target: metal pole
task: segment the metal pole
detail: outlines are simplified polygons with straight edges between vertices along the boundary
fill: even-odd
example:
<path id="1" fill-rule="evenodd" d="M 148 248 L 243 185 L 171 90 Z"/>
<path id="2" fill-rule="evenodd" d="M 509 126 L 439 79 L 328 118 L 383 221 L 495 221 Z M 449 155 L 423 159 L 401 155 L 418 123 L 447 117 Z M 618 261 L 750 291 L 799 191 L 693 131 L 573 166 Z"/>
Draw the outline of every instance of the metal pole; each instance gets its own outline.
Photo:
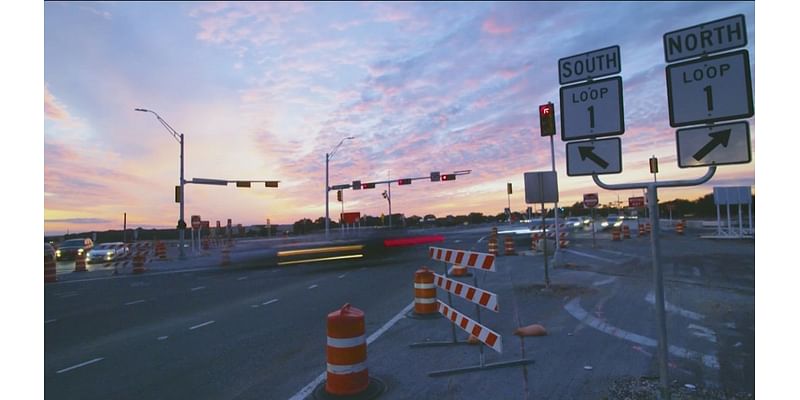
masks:
<path id="1" fill-rule="evenodd" d="M 184 260 L 185 256 L 184 246 L 185 242 L 185 221 L 184 217 L 185 201 L 184 184 L 185 186 L 184 171 L 184 135 L 180 133 L 180 198 L 179 224 L 179 258 Z"/>
<path id="2" fill-rule="evenodd" d="M 667 332 L 665 316 L 665 305 L 663 285 L 663 272 L 660 265 L 660 254 L 659 231 L 657 223 L 658 219 L 657 192 L 657 185 L 654 183 L 648 187 L 650 220 L 652 225 L 656 227 L 651 233 L 651 237 L 655 294 L 655 303 L 659 337 L 658 343 L 660 382 L 663 399 L 669 399 L 668 360 Z"/>
<path id="3" fill-rule="evenodd" d="M 344 193 L 342 190 L 341 212 L 340 217 L 340 228 L 341 232 L 344 232 L 344 225 L 345 225 L 343 220 L 344 206 Z"/>
<path id="4" fill-rule="evenodd" d="M 595 217 L 594 208 L 592 208 L 591 211 L 591 215 L 592 235 L 592 243 L 593 243 L 592 247 L 595 248 L 596 246 L 596 234 Z"/>
<path id="5" fill-rule="evenodd" d="M 126 237 L 127 230 L 126 229 L 126 225 L 127 215 L 128 214 L 124 213 L 123 222 L 123 242 L 127 242 Z"/>
<path id="6" fill-rule="evenodd" d="M 730 203 L 726 204 L 726 211 L 727 225 L 727 229 L 726 236 L 730 236 L 732 231 L 731 224 L 730 207 Z"/>
<path id="7" fill-rule="evenodd" d="M 559 212 L 558 203 L 556 200 L 554 207 L 555 231 L 555 248 L 554 252 L 553 261 L 554 267 L 559 266 L 560 262 L 559 252 L 560 248 L 559 239 L 559 229 L 558 214 Z M 555 172 L 556 170 L 555 165 L 554 146 L 554 142 L 553 135 L 550 136 L 551 152 L 551 157 L 552 171 Z"/>
<path id="8" fill-rule="evenodd" d="M 389 182 L 388 185 L 388 193 L 389 213 L 389 227 L 391 230 L 392 226 L 392 219 L 391 200 L 391 182 Z"/>
<path id="9" fill-rule="evenodd" d="M 743 237 L 744 235 L 742 223 L 742 212 L 741 203 L 739 203 L 737 212 L 739 223 L 739 237 Z"/>
<path id="10" fill-rule="evenodd" d="M 329 232 L 329 168 L 328 170 L 329 164 L 329 153 L 326 153 L 325 158 L 325 234 L 327 239 Z"/>
<path id="11" fill-rule="evenodd" d="M 483 343 L 479 343 L 480 355 L 480 366 L 483 367 L 485 363 L 484 356 L 484 347 Z M 476 302 L 475 306 L 476 310 L 476 315 L 478 324 L 482 324 L 481 317 L 480 307 Z M 474 287 L 478 288 L 477 273 L 473 273 L 474 283 Z"/>
<path id="12" fill-rule="evenodd" d="M 545 286 L 548 290 L 550 285 L 549 276 L 548 266 L 547 249 L 547 231 L 545 221 L 545 213 L 544 202 L 541 203 L 542 215 L 543 242 L 544 271 L 545 273 Z M 540 193 L 541 191 L 541 180 L 540 182 Z"/>
<path id="13" fill-rule="evenodd" d="M 511 215 L 510 198 L 510 194 L 507 194 L 508 200 L 508 208 L 509 212 L 508 217 L 508 223 L 511 224 Z"/>
<path id="14" fill-rule="evenodd" d="M 717 236 L 722 236 L 721 230 L 721 226 L 720 205 L 718 204 L 716 204 L 717 224 Z"/>
<path id="15" fill-rule="evenodd" d="M 752 225 L 752 206 L 750 202 L 748 202 L 748 222 L 749 234 L 754 234 L 753 228 Z"/>

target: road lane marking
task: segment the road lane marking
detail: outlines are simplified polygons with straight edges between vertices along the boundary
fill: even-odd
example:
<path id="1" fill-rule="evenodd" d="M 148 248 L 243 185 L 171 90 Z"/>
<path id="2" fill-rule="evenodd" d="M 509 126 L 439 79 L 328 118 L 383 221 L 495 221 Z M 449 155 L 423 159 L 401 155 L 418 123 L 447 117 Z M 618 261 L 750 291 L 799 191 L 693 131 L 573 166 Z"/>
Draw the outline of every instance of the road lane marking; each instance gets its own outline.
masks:
<path id="1" fill-rule="evenodd" d="M 137 300 L 133 301 L 125 303 L 126 307 L 128 305 L 132 305 L 145 302 L 145 300 Z"/>
<path id="2" fill-rule="evenodd" d="M 309 290 L 319 287 L 317 286 L 319 285 L 315 284 L 308 287 Z"/>
<path id="3" fill-rule="evenodd" d="M 665 307 L 666 311 L 678 314 L 684 317 L 697 321 L 701 321 L 705 319 L 704 315 L 681 308 L 674 305 L 670 303 L 665 300 Z M 655 304 L 655 299 L 654 292 L 650 291 L 645 297 L 645 301 L 651 304 Z"/>
<path id="4" fill-rule="evenodd" d="M 213 320 L 211 320 L 206 322 L 190 327 L 189 330 L 192 330 L 209 325 L 214 323 L 215 321 Z"/>
<path id="5" fill-rule="evenodd" d="M 88 365 L 101 361 L 104 358 L 95 358 L 95 359 L 84 362 L 70 367 L 65 368 L 56 372 L 58 374 L 82 367 Z"/>
<path id="6" fill-rule="evenodd" d="M 712 343 L 717 343 L 717 339 L 715 331 L 709 328 L 702 326 L 694 324 L 689 324 L 688 327 L 692 332 L 691 333 L 696 336 L 707 340 Z"/>
<path id="7" fill-rule="evenodd" d="M 414 306 L 414 300 L 404 308 L 378 330 L 372 334 L 367 339 L 367 345 L 368 345 L 375 341 L 382 334 L 391 328 L 399 319 L 403 318 L 408 311 Z M 327 371 L 323 372 L 288 400 L 305 400 L 311 393 L 326 377 Z"/>
<path id="8" fill-rule="evenodd" d="M 279 299 L 274 299 L 270 300 L 266 302 L 262 303 L 262 305 L 268 305 L 279 301 Z"/>
<path id="9" fill-rule="evenodd" d="M 614 260 L 585 253 L 574 250 L 568 249 L 563 249 L 564 252 L 575 254 L 577 255 L 595 259 L 603 261 L 614 264 L 621 264 L 621 262 Z"/>
<path id="10" fill-rule="evenodd" d="M 165 340 L 169 337 L 167 336 L 161 336 L 157 338 L 157 340 L 161 341 L 164 340 Z"/>
<path id="11" fill-rule="evenodd" d="M 340 279 L 341 279 L 345 277 L 346 275 L 347 274 L 342 274 L 337 277 Z"/>
<path id="12" fill-rule="evenodd" d="M 629 257 L 637 257 L 637 255 L 632 253 L 628 253 L 598 248 L 594 250 L 612 254 L 617 255 Z"/>
<path id="13" fill-rule="evenodd" d="M 581 322 L 601 332 L 644 346 L 653 347 L 657 347 L 657 340 L 621 329 L 611 325 L 606 322 L 591 315 L 580 306 L 580 297 L 576 297 L 563 307 L 568 313 Z M 673 355 L 682 358 L 699 361 L 709 368 L 720 369 L 719 363 L 716 357 L 685 349 L 681 347 L 670 345 L 669 352 Z"/>
<path id="14" fill-rule="evenodd" d="M 195 291 L 205 289 L 205 286 L 200 286 L 190 289 L 190 291 Z"/>
<path id="15" fill-rule="evenodd" d="M 49 320 L 45 320 L 44 324 L 45 323 L 46 324 L 57 321 L 57 319 L 51 319 Z"/>
<path id="16" fill-rule="evenodd" d="M 611 277 L 609 278 L 604 280 L 598 281 L 593 283 L 593 286 L 599 286 L 608 284 L 613 282 L 617 280 L 617 277 Z"/>
<path id="17" fill-rule="evenodd" d="M 246 276 L 242 277 L 236 279 L 239 281 L 248 279 L 248 277 Z"/>

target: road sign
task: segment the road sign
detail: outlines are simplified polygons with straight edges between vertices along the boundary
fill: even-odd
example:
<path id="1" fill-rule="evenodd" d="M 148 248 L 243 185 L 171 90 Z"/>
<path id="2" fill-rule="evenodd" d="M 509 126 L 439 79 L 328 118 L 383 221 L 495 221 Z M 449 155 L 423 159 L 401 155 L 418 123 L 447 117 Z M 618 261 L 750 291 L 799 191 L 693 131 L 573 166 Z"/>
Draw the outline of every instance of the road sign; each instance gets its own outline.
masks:
<path id="1" fill-rule="evenodd" d="M 751 204 L 752 198 L 752 192 L 750 186 L 734 186 L 732 187 L 714 187 L 713 190 L 715 205 L 728 205 Z"/>
<path id="2" fill-rule="evenodd" d="M 566 151 L 567 159 L 567 176 L 579 176 L 597 174 L 612 174 L 622 172 L 621 153 L 621 140 L 618 138 L 608 138 L 610 139 L 593 140 L 567 143 Z"/>
<path id="3" fill-rule="evenodd" d="M 331 186 L 331 189 L 329 190 L 338 190 L 350 188 L 352 186 L 349 184 L 343 184 L 339 185 Z"/>
<path id="4" fill-rule="evenodd" d="M 716 165 L 739 164 L 749 163 L 751 159 L 749 124 L 746 120 L 738 122 L 691 128 L 677 129 L 676 134 L 678 161 L 679 167 L 684 168 Z"/>
<path id="5" fill-rule="evenodd" d="M 618 45 L 559 59 L 559 82 L 561 85 L 620 73 L 621 67 L 620 49 Z"/>
<path id="6" fill-rule="evenodd" d="M 624 133 L 622 80 L 619 76 L 606 79 L 569 86 L 560 87 L 561 123 L 561 136 L 563 141 L 617 135 Z"/>
<path id="7" fill-rule="evenodd" d="M 345 212 L 340 214 L 340 221 L 345 224 L 355 224 L 360 218 L 360 212 Z"/>
<path id="8" fill-rule="evenodd" d="M 599 202 L 598 195 L 597 193 L 589 193 L 583 195 L 583 201 L 584 207 L 588 208 L 592 208 L 596 207 Z"/>
<path id="9" fill-rule="evenodd" d="M 352 189 L 355 190 L 361 190 L 362 188 L 361 181 L 359 180 L 356 180 L 352 181 Z"/>
<path id="10" fill-rule="evenodd" d="M 737 15 L 697 25 L 666 33 L 663 37 L 665 59 L 668 63 L 746 46 L 747 38 L 744 14 Z"/>
<path id="11" fill-rule="evenodd" d="M 645 198 L 641 196 L 637 197 L 631 197 L 628 199 L 629 203 L 629 207 L 637 208 L 638 207 L 644 207 L 645 205 Z"/>
<path id="12" fill-rule="evenodd" d="M 524 172 L 525 196 L 526 203 L 554 203 L 558 202 L 558 192 L 557 177 L 555 171 L 545 171 L 541 172 Z"/>
<path id="13" fill-rule="evenodd" d="M 681 63 L 673 64 L 666 67 L 670 126 L 677 127 L 752 117 L 754 113 L 749 54 L 747 50 L 738 51 Z"/>
<path id="14" fill-rule="evenodd" d="M 201 226 L 201 216 L 197 215 L 192 215 L 191 218 L 191 225 L 193 229 L 199 229 Z"/>

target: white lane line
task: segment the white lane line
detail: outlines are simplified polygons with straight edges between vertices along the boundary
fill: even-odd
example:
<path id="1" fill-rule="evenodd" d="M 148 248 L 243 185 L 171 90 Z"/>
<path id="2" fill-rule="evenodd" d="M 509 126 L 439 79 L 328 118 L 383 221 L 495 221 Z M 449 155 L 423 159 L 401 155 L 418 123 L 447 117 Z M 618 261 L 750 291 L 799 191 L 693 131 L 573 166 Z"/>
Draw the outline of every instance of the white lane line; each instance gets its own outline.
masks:
<path id="1" fill-rule="evenodd" d="M 597 248 L 599 249 L 594 249 L 594 250 L 612 254 L 617 255 L 629 257 L 634 258 L 632 257 L 637 257 L 637 255 L 632 253 L 628 253 L 616 251 L 601 249 Z"/>
<path id="2" fill-rule="evenodd" d="M 701 321 L 705 319 L 705 315 L 701 314 L 681 308 L 670 303 L 665 300 L 665 307 L 666 311 L 678 314 L 684 317 L 697 321 Z M 655 299 L 654 292 L 650 291 L 645 297 L 645 301 L 651 304 L 655 304 Z"/>
<path id="3" fill-rule="evenodd" d="M 688 327 L 692 332 L 691 333 L 696 336 L 704 339 L 712 343 L 717 343 L 717 337 L 715 331 L 709 328 L 702 326 L 694 324 L 689 324 Z"/>
<path id="4" fill-rule="evenodd" d="M 346 275 L 347 274 L 342 274 L 337 277 L 340 279 L 341 279 L 345 277 Z"/>
<path id="5" fill-rule="evenodd" d="M 214 323 L 215 321 L 213 320 L 211 320 L 206 322 L 190 327 L 189 330 L 192 330 L 209 325 Z"/>
<path id="6" fill-rule="evenodd" d="M 610 278 L 599 281 L 593 283 L 593 286 L 599 286 L 609 284 L 617 280 L 617 277 L 610 277 Z"/>
<path id="7" fill-rule="evenodd" d="M 58 297 L 61 299 L 77 296 L 80 294 L 78 293 L 71 293 L 69 294 L 65 294 Z"/>
<path id="8" fill-rule="evenodd" d="M 575 318 L 585 324 L 597 330 L 610 335 L 648 347 L 656 347 L 658 342 L 654 339 L 621 329 L 611 325 L 591 315 L 580 306 L 580 298 L 577 297 L 564 306 L 564 309 Z M 672 355 L 683 358 L 700 361 L 709 368 L 720 369 L 719 363 L 716 357 L 712 355 L 708 355 L 685 349 L 681 347 L 670 345 L 668 350 Z"/>
<path id="9" fill-rule="evenodd" d="M 408 311 L 415 305 L 413 301 L 404 308 L 378 330 L 372 334 L 367 339 L 367 343 L 368 345 L 377 340 L 379 336 L 391 328 L 399 319 L 403 318 Z M 327 371 L 323 372 L 288 400 L 305 400 L 311 393 L 326 377 Z"/>
<path id="10" fill-rule="evenodd" d="M 145 300 L 137 300 L 133 301 L 125 303 L 126 307 L 128 305 L 132 305 L 145 302 Z"/>
<path id="11" fill-rule="evenodd" d="M 619 261 L 597 256 L 591 254 L 580 252 L 575 250 L 567 249 L 563 249 L 563 251 L 581 256 L 599 260 L 614 264 L 620 264 L 623 263 Z"/>
<path id="12" fill-rule="evenodd" d="M 319 285 L 315 284 L 308 287 L 309 290 L 319 287 L 317 286 Z"/>
<path id="13" fill-rule="evenodd" d="M 205 289 L 205 286 L 200 286 L 190 289 L 190 291 L 195 291 Z"/>
<path id="14" fill-rule="evenodd" d="M 279 299 L 274 299 L 270 300 L 266 302 L 262 303 L 262 305 L 268 305 L 279 301 Z"/>
<path id="15" fill-rule="evenodd" d="M 58 374 L 65 372 L 82 367 L 88 365 L 101 361 L 104 358 L 95 358 L 95 359 L 84 362 L 70 367 L 65 368 L 56 372 Z"/>
<path id="16" fill-rule="evenodd" d="M 236 279 L 239 281 L 248 279 L 248 277 L 246 276 L 242 277 Z"/>
<path id="17" fill-rule="evenodd" d="M 260 306 L 257 304 L 253 304 L 255 305 L 251 305 L 251 308 L 257 308 Z"/>
<path id="18" fill-rule="evenodd" d="M 161 341 L 164 340 L 165 340 L 169 337 L 167 336 L 161 336 L 157 338 L 157 340 Z"/>
<path id="19" fill-rule="evenodd" d="M 57 319 L 51 319 L 49 320 L 45 320 L 44 324 L 45 323 L 46 324 L 57 321 Z"/>

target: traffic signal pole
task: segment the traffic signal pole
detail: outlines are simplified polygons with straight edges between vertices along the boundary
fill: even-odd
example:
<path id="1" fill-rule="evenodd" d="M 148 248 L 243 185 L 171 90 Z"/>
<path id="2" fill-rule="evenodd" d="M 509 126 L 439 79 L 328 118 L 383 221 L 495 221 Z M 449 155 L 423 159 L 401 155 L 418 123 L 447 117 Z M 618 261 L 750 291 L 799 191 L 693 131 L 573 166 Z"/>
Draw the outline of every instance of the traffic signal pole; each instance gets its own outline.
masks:
<path id="1" fill-rule="evenodd" d="M 327 239 L 329 232 L 329 189 L 330 191 L 329 182 L 329 168 L 328 170 L 330 156 L 329 153 L 326 153 L 325 158 L 325 235 Z"/>
<path id="2" fill-rule="evenodd" d="M 554 268 L 561 266 L 560 259 L 560 252 L 559 227 L 558 216 L 559 210 L 558 203 L 556 200 L 554 207 L 555 229 L 555 247 L 553 257 L 553 262 Z M 554 145 L 553 134 L 550 136 L 551 152 L 552 171 L 556 173 L 555 164 L 554 149 Z M 545 243 L 546 241 L 546 230 L 545 232 Z"/>

